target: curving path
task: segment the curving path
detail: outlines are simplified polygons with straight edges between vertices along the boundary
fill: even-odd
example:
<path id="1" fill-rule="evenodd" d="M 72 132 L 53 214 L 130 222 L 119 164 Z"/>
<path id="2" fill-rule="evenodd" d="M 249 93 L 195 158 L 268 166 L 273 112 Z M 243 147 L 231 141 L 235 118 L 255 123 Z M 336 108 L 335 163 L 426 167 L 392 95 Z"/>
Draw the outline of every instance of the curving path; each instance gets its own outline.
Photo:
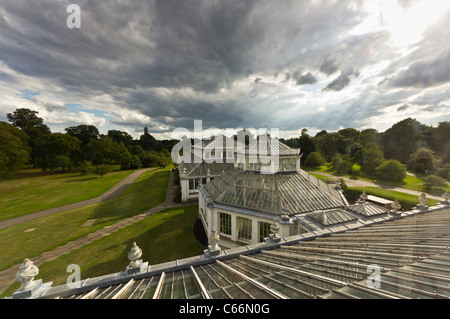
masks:
<path id="1" fill-rule="evenodd" d="M 41 211 L 21 216 L 0 221 L 0 229 L 6 228 L 12 226 L 22 223 L 54 214 L 78 208 L 89 205 L 120 196 L 128 187 L 132 184 L 145 172 L 150 170 L 154 170 L 156 168 L 148 168 L 144 169 L 138 170 L 130 174 L 114 186 L 100 196 L 86 200 L 66 205 L 48 209 Z"/>
<path id="2" fill-rule="evenodd" d="M 337 176 L 330 174 L 321 172 L 311 171 L 313 173 L 321 175 L 332 178 L 343 178 L 348 187 L 376 187 L 405 193 L 418 196 L 425 192 L 422 191 L 418 191 L 399 187 L 386 185 L 380 183 L 348 178 L 349 177 L 343 177 Z M 425 193 L 428 198 L 435 199 L 441 201 L 444 199 L 440 196 L 433 195 Z"/>
<path id="3" fill-rule="evenodd" d="M 94 232 L 58 247 L 51 251 L 48 251 L 37 257 L 30 258 L 37 267 L 38 267 L 45 262 L 55 259 L 64 254 L 70 253 L 72 250 L 77 249 L 96 240 L 108 235 L 116 231 L 161 211 L 167 208 L 185 206 L 190 204 L 188 203 L 177 203 L 173 202 L 176 186 L 174 182 L 174 172 L 170 171 L 168 184 L 165 202 L 158 205 L 138 215 L 133 216 L 120 221 L 112 225 L 105 227 Z M 15 281 L 15 275 L 20 265 L 20 263 L 6 270 L 0 272 L 0 293 L 2 293 L 12 285 Z M 112 192 L 114 196 L 118 196 L 116 193 Z M 105 197 L 104 200 L 112 197 Z M 145 171 L 144 169 L 141 174 Z"/>

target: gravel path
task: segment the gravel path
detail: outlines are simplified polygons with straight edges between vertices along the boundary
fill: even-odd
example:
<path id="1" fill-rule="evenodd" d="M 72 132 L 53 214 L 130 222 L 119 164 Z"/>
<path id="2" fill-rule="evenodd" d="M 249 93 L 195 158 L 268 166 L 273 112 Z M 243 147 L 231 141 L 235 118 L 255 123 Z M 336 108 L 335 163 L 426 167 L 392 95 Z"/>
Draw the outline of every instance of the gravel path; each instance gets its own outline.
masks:
<path id="1" fill-rule="evenodd" d="M 133 172 L 107 191 L 101 195 L 97 197 L 82 201 L 62 206 L 48 209 L 41 211 L 13 218 L 0 221 L 0 229 L 6 228 L 12 226 L 22 223 L 54 214 L 78 208 L 96 203 L 119 196 L 132 184 L 146 171 L 156 169 L 154 168 L 150 168 L 146 169 L 143 169 Z"/>
<path id="2" fill-rule="evenodd" d="M 366 181 L 357 179 L 353 179 L 345 177 L 340 177 L 333 175 L 321 172 L 317 172 L 313 171 L 312 173 L 319 174 L 328 177 L 332 178 L 337 179 L 343 178 L 348 187 L 376 187 L 401 192 L 418 196 L 424 192 L 409 189 L 392 186 L 382 184 L 374 182 Z M 441 201 L 444 199 L 440 196 L 437 196 L 425 193 L 428 198 L 435 199 Z"/>

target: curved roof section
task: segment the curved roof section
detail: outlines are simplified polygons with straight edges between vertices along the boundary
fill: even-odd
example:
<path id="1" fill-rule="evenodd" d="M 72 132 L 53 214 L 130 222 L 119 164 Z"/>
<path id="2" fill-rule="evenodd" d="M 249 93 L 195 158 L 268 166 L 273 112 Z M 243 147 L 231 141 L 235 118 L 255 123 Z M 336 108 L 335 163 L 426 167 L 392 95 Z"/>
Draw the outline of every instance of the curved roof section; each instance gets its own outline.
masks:
<path id="1" fill-rule="evenodd" d="M 296 171 L 294 172 L 270 174 L 262 174 L 258 172 L 247 171 L 234 168 L 227 171 L 219 177 L 208 183 L 203 186 L 214 202 L 222 204 L 251 210 L 279 215 L 288 214 L 290 215 L 328 209 L 343 207 L 344 203 L 337 191 L 325 184 L 326 188 L 312 182 L 304 176 L 306 172 L 300 173 Z"/>
<path id="2" fill-rule="evenodd" d="M 271 155 L 273 150 L 278 151 L 274 154 L 278 153 L 279 156 L 298 156 L 300 153 L 300 149 L 296 149 L 292 148 L 281 142 L 280 142 L 278 138 L 274 138 L 268 135 L 263 138 L 260 136 L 252 142 L 250 144 L 245 150 L 245 153 L 249 155 Z M 244 149 L 238 149 L 236 153 L 240 154 L 244 153 Z"/>

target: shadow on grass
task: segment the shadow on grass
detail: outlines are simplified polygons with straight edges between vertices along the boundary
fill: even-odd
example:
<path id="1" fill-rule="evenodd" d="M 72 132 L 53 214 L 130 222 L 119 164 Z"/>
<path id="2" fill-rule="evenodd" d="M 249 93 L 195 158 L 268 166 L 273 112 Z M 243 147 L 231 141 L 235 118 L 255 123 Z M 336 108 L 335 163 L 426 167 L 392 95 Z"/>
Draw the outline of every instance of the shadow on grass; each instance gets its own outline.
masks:
<path id="1" fill-rule="evenodd" d="M 101 262 L 82 271 L 82 278 L 90 278 L 109 274 L 117 272 L 124 271 L 129 263 L 128 254 L 134 242 L 142 249 L 142 255 L 141 259 L 151 265 L 172 261 L 202 254 L 205 247 L 201 244 L 193 234 L 192 230 L 197 220 L 197 206 L 172 208 L 148 217 L 141 221 L 104 238 L 93 247 L 93 255 L 105 260 L 110 256 L 110 260 Z M 86 246 L 83 250 L 88 253 L 90 247 Z M 136 233 L 140 233 L 134 236 L 132 235 Z"/>

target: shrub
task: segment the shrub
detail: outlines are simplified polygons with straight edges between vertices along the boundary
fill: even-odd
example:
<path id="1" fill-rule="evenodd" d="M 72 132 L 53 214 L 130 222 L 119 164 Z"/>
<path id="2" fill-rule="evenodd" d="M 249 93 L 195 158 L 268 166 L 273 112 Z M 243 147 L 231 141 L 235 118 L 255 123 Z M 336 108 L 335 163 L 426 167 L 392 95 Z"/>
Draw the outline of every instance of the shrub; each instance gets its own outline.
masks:
<path id="1" fill-rule="evenodd" d="M 94 167 L 91 161 L 85 161 L 80 165 L 79 169 L 82 174 L 82 175 L 86 175 L 92 173 L 94 171 Z"/>
<path id="2" fill-rule="evenodd" d="M 360 176 L 361 172 L 361 166 L 357 164 L 354 164 L 351 168 L 351 174 L 354 176 Z"/>
<path id="3" fill-rule="evenodd" d="M 305 164 L 306 166 L 310 167 L 314 167 L 321 166 L 326 164 L 326 161 L 324 157 L 318 152 L 312 152 L 306 157 Z"/>
<path id="4" fill-rule="evenodd" d="M 100 176 L 101 177 L 106 174 L 112 171 L 111 167 L 105 164 L 100 164 L 95 167 L 94 172 L 95 174 Z"/>
<path id="5" fill-rule="evenodd" d="M 447 181 L 441 177 L 434 175 L 430 175 L 425 179 L 424 184 L 424 188 L 428 191 L 434 194 L 441 195 L 446 190 L 444 190 L 448 185 Z"/>

